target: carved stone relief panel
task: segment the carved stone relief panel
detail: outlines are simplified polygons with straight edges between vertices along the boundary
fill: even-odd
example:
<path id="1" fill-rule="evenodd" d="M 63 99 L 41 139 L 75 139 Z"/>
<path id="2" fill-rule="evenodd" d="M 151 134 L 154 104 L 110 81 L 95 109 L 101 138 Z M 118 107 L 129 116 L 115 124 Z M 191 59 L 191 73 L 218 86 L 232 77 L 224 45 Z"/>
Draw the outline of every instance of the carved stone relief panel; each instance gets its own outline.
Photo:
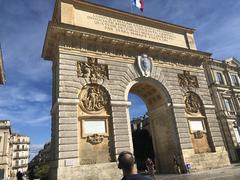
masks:
<path id="1" fill-rule="evenodd" d="M 189 114 L 194 114 L 198 113 L 202 115 L 204 115 L 203 112 L 203 105 L 201 100 L 199 96 L 196 94 L 192 92 L 187 92 L 185 96 L 185 111 Z"/>
<path id="2" fill-rule="evenodd" d="M 88 142 L 93 145 L 99 144 L 103 142 L 104 138 L 104 136 L 102 135 L 97 134 L 93 134 L 93 135 L 87 137 L 87 142 Z"/>
<path id="3" fill-rule="evenodd" d="M 99 113 L 103 111 L 104 110 L 108 111 L 109 97 L 105 89 L 101 86 L 97 84 L 91 84 L 89 85 L 84 86 L 79 96 L 80 102 L 80 106 L 83 111 L 87 113 Z"/>
<path id="4" fill-rule="evenodd" d="M 199 86 L 198 81 L 196 76 L 190 75 L 190 72 L 189 71 L 185 71 L 184 69 L 183 74 L 178 74 L 178 78 L 179 84 L 181 87 L 190 88 L 190 87 L 195 88 L 199 88 Z"/>
<path id="5" fill-rule="evenodd" d="M 88 57 L 88 62 L 77 62 L 77 73 L 78 77 L 80 77 L 84 78 L 89 79 L 91 83 L 95 83 L 99 81 L 97 80 L 101 80 L 108 79 L 108 66 L 106 65 L 98 64 L 98 62 L 96 58 Z"/>
<path id="6" fill-rule="evenodd" d="M 193 133 L 195 138 L 195 139 L 199 139 L 203 138 L 204 134 L 204 132 L 202 131 L 197 131 Z"/>

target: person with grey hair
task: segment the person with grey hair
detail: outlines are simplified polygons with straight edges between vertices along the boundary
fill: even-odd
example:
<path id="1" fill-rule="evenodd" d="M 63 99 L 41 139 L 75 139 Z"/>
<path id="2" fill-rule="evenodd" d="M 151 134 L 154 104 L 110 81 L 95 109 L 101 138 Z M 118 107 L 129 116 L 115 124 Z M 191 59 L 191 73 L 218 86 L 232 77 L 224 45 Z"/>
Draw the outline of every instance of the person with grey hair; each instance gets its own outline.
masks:
<path id="1" fill-rule="evenodd" d="M 137 170 L 134 165 L 135 161 L 135 159 L 132 153 L 127 151 L 124 151 L 120 153 L 118 157 L 118 163 L 119 161 L 118 168 L 123 170 L 123 176 L 122 180 L 150 180 L 150 179 L 141 175 L 137 173 Z"/>

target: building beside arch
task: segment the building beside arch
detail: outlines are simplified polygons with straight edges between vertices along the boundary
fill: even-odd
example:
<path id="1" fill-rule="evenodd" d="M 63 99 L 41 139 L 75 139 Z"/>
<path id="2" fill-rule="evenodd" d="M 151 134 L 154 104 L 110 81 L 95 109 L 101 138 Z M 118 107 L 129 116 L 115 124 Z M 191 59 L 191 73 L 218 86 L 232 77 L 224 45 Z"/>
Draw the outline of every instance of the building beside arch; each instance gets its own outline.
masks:
<path id="1" fill-rule="evenodd" d="M 158 173 L 174 173 L 174 157 L 178 157 L 181 170 L 186 171 L 185 164 L 190 163 L 193 170 L 199 170 L 229 165 L 229 160 L 215 112 L 215 108 L 208 87 L 203 65 L 210 60 L 211 54 L 197 50 L 195 43 L 193 29 L 180 26 L 124 12 L 83 1 L 57 0 L 52 19 L 49 23 L 42 55 L 44 59 L 52 61 L 52 74 L 53 78 L 51 151 L 50 179 L 119 179 L 121 175 L 116 162 L 118 154 L 122 151 L 133 151 L 133 144 L 130 120 L 128 94 L 132 93 L 136 94 L 144 100 L 148 109 L 149 118 L 155 162 Z"/>
<path id="2" fill-rule="evenodd" d="M 11 128 L 10 121 L 8 120 L 0 120 L 0 179 L 7 178 L 10 176 L 11 166 L 11 147 L 8 139 L 10 138 L 11 134 Z M 3 56 L 1 46 L 0 48 L 0 85 L 4 85 L 6 81 L 4 68 L 3 61 Z"/>
<path id="3" fill-rule="evenodd" d="M 11 136 L 11 125 L 9 120 L 0 120 L 0 179 L 2 179 L 9 178 L 11 174 L 11 170 L 12 164 L 11 160 L 12 156 L 12 148 L 10 143 L 9 140 Z"/>
<path id="4" fill-rule="evenodd" d="M 216 108 L 215 109 L 216 115 L 219 122 L 222 134 L 224 138 L 224 143 L 226 148 L 228 152 L 229 157 L 232 163 L 239 162 L 240 160 L 240 121 L 239 117 L 240 109 L 240 80 L 239 75 L 240 65 L 239 61 L 235 58 L 230 58 L 222 61 L 214 59 L 210 61 L 206 62 L 204 66 L 208 82 L 210 93 Z"/>
<path id="5" fill-rule="evenodd" d="M 30 146 L 30 139 L 28 136 L 22 135 L 18 133 L 12 133 L 11 137 L 12 155 L 12 172 L 15 176 L 19 170 L 20 171 L 25 174 L 26 172 L 27 174 L 29 160 L 30 154 L 29 156 Z"/>

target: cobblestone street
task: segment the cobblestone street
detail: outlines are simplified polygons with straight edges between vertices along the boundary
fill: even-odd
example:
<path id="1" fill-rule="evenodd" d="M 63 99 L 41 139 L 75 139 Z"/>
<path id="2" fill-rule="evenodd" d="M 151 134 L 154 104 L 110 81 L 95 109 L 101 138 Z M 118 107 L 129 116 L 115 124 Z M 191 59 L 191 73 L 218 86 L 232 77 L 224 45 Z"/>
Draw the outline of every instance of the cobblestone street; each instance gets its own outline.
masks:
<path id="1" fill-rule="evenodd" d="M 189 173 L 191 174 L 173 175 L 158 175 L 156 176 L 156 180 L 239 180 L 240 178 L 240 164 L 235 164 L 228 167 L 221 168 L 217 169 L 213 169 L 199 172 Z"/>

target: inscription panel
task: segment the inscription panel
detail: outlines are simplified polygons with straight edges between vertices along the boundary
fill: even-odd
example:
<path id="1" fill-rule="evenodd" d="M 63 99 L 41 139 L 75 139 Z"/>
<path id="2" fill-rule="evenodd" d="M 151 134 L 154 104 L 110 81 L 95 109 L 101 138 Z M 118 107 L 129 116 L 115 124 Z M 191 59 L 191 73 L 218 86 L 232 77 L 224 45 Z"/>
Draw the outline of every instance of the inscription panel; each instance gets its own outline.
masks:
<path id="1" fill-rule="evenodd" d="M 112 33 L 140 39 L 145 40 L 161 43 L 171 45 L 187 48 L 185 38 L 183 34 L 180 34 L 159 29 L 130 22 L 102 15 L 92 13 L 81 10 L 75 10 L 75 18 L 74 25 L 79 26 L 91 29 Z"/>

